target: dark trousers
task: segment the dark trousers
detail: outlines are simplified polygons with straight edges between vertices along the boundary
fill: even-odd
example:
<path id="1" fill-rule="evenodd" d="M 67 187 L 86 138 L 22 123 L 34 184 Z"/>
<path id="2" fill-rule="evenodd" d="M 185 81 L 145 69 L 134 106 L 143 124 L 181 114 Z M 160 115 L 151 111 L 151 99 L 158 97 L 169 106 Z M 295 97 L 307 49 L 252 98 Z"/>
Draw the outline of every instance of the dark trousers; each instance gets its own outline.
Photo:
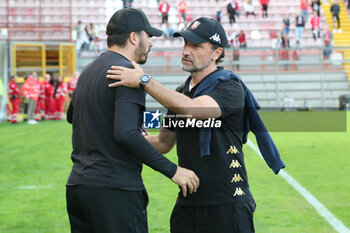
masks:
<path id="1" fill-rule="evenodd" d="M 339 14 L 333 14 L 333 20 L 335 18 L 337 21 L 337 27 L 339 30 L 340 26 L 340 23 Z"/>
<path id="2" fill-rule="evenodd" d="M 314 40 L 316 41 L 316 35 L 319 39 L 321 37 L 320 30 L 321 29 L 312 28 L 312 32 Z"/>
<path id="3" fill-rule="evenodd" d="M 186 13 L 181 13 L 182 22 L 185 23 L 186 23 L 186 16 L 187 18 Z"/>
<path id="4" fill-rule="evenodd" d="M 265 16 L 267 19 L 268 15 L 267 11 L 268 9 L 268 5 L 266 4 L 262 4 L 262 8 L 263 10 L 262 15 L 263 19 Z"/>
<path id="5" fill-rule="evenodd" d="M 165 23 L 169 22 L 168 21 L 168 14 L 162 14 L 162 24 Z"/>
<path id="6" fill-rule="evenodd" d="M 128 191 L 117 189 L 102 189 L 88 188 L 76 186 L 70 186 L 66 190 L 67 209 L 72 233 L 148 233 L 147 217 L 147 213 L 146 209 L 148 204 L 148 197 L 146 191 Z"/>
<path id="7" fill-rule="evenodd" d="M 229 13 L 229 20 L 230 24 L 237 22 L 235 20 L 236 11 L 234 9 L 234 11 Z"/>
<path id="8" fill-rule="evenodd" d="M 250 203 L 228 204 L 224 205 L 191 207 L 181 206 L 176 204 L 171 215 L 171 233 L 254 233 L 253 214 L 255 210 L 255 202 L 253 201 Z"/>

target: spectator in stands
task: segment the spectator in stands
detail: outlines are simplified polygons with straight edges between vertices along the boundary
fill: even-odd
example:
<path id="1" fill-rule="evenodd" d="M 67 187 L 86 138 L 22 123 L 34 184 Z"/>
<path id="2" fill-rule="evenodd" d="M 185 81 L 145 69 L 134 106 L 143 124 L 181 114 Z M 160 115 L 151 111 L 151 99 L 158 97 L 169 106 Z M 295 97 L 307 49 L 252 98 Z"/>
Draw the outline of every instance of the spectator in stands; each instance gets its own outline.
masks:
<path id="1" fill-rule="evenodd" d="M 221 17 L 222 11 L 219 4 L 217 2 L 216 9 L 216 19 L 220 24 L 221 22 Z"/>
<path id="2" fill-rule="evenodd" d="M 182 23 L 183 22 L 179 23 L 177 27 L 177 31 L 182 31 L 186 29 L 188 25 L 188 22 Z"/>
<path id="3" fill-rule="evenodd" d="M 332 16 L 333 22 L 336 18 L 337 22 L 337 29 L 338 29 L 337 31 L 334 26 L 333 30 L 333 33 L 342 33 L 342 31 L 340 27 L 340 20 L 339 16 L 340 8 L 338 1 L 339 0 L 334 0 L 333 4 L 331 6 L 330 11 L 332 12 Z"/>
<path id="4" fill-rule="evenodd" d="M 294 49 L 292 52 L 292 60 L 295 61 L 299 60 L 300 57 L 299 57 L 301 46 L 300 41 L 296 40 L 298 41 L 295 42 Z M 297 64 L 294 62 L 293 61 L 292 67 L 295 71 L 297 68 Z"/>
<path id="5" fill-rule="evenodd" d="M 242 48 L 246 48 L 247 46 L 247 41 L 245 33 L 244 34 L 243 30 L 241 30 L 238 35 L 236 35 L 237 38 L 239 43 L 239 47 Z"/>
<path id="6" fill-rule="evenodd" d="M 284 34 L 289 35 L 290 27 L 290 20 L 288 15 L 287 14 L 284 16 L 283 23 L 283 30 Z"/>
<path id="7" fill-rule="evenodd" d="M 81 20 L 80 19 L 75 27 L 76 34 L 77 36 L 77 40 L 80 38 L 81 34 L 84 29 L 84 27 Z"/>
<path id="8" fill-rule="evenodd" d="M 236 65 L 236 69 L 239 71 L 240 70 L 240 66 L 239 62 L 240 58 L 240 52 L 239 50 L 240 44 L 237 37 L 233 37 L 232 43 L 233 49 L 233 59 L 234 63 L 232 64 L 234 64 L 232 68 L 234 68 L 234 65 Z"/>
<path id="9" fill-rule="evenodd" d="M 229 28 L 226 32 L 227 40 L 228 38 L 228 43 L 227 47 L 231 47 L 229 46 L 233 45 L 233 43 L 236 38 L 236 33 L 235 31 L 231 31 Z"/>
<path id="10" fill-rule="evenodd" d="M 318 16 L 320 17 L 320 14 L 321 4 L 320 0 L 312 0 L 311 7 L 313 10 L 314 11 L 316 11 Z"/>
<path id="11" fill-rule="evenodd" d="M 37 74 L 36 72 L 32 72 L 31 74 L 24 83 L 21 88 L 21 92 L 26 99 L 28 100 L 27 119 L 27 123 L 30 124 L 35 124 L 39 123 L 34 119 L 34 113 L 36 106 L 37 101 L 39 97 L 40 87 L 40 85 Z"/>
<path id="12" fill-rule="evenodd" d="M 280 60 L 283 60 L 288 61 L 289 59 L 289 52 L 290 44 L 288 36 L 289 35 L 283 34 L 281 40 L 281 44 L 282 52 L 281 50 Z M 284 64 L 284 69 L 287 70 L 288 68 L 288 64 Z"/>
<path id="13" fill-rule="evenodd" d="M 294 48 L 298 50 L 300 50 L 302 47 L 299 40 L 295 41 L 295 43 Z"/>
<path id="14" fill-rule="evenodd" d="M 328 60 L 330 55 L 331 55 L 332 51 L 332 45 L 333 35 L 328 25 L 327 25 L 326 29 L 323 35 L 324 45 L 324 49 L 323 53 L 325 61 L 326 60 Z"/>
<path id="15" fill-rule="evenodd" d="M 244 8 L 246 16 L 247 18 L 248 16 L 249 15 L 254 15 L 256 17 L 255 11 L 255 7 L 254 2 L 253 0 L 246 0 L 244 4 Z"/>
<path id="16" fill-rule="evenodd" d="M 97 56 L 98 55 L 100 54 L 102 49 L 101 46 L 100 42 L 99 37 L 95 37 L 90 43 L 89 46 L 89 50 L 92 51 L 96 51 Z"/>
<path id="17" fill-rule="evenodd" d="M 177 5 L 177 6 L 179 13 L 180 18 L 180 22 L 184 22 L 183 23 L 187 22 L 186 18 L 187 16 L 186 14 L 188 6 L 187 2 L 184 0 L 180 0 Z"/>
<path id="18" fill-rule="evenodd" d="M 78 51 L 85 49 L 88 49 L 89 48 L 90 38 L 89 40 L 90 35 L 88 31 L 88 26 L 85 26 L 84 30 L 80 33 L 80 36 L 77 41 L 77 45 L 76 46 Z"/>
<path id="19" fill-rule="evenodd" d="M 161 14 L 162 18 L 161 23 L 164 24 L 168 23 L 168 13 L 170 9 L 170 4 L 166 1 L 168 0 L 163 0 L 159 5 L 158 9 Z"/>
<path id="20" fill-rule="evenodd" d="M 321 37 L 320 34 L 320 17 L 318 16 L 316 10 L 315 12 L 314 10 L 313 15 L 310 22 L 311 22 L 312 32 L 314 40 L 316 41 L 316 35 L 319 39 Z"/>
<path id="21" fill-rule="evenodd" d="M 173 39 L 173 35 L 175 31 L 172 27 L 168 21 L 167 23 L 163 24 L 162 27 L 163 33 L 163 37 L 166 39 L 171 39 L 171 40 Z"/>
<path id="22" fill-rule="evenodd" d="M 92 41 L 93 38 L 92 37 L 89 26 L 87 24 L 84 29 L 85 34 L 86 34 L 89 40 L 89 42 Z M 88 48 L 88 45 L 87 46 Z"/>
<path id="23" fill-rule="evenodd" d="M 350 0 L 348 0 L 347 3 L 347 10 L 350 11 Z"/>
<path id="24" fill-rule="evenodd" d="M 89 40 L 92 41 L 97 37 L 98 37 L 99 33 L 99 29 L 98 28 L 95 24 L 91 23 L 89 23 L 88 30 L 89 36 L 90 34 Z"/>
<path id="25" fill-rule="evenodd" d="M 280 49 L 281 47 L 281 41 L 282 43 L 281 35 L 280 33 L 276 33 L 276 37 L 273 38 L 272 43 L 272 48 L 276 49 Z M 276 53 L 275 55 L 277 55 Z M 278 59 L 278 56 L 277 57 Z"/>
<path id="26" fill-rule="evenodd" d="M 123 7 L 126 8 L 131 8 L 132 6 L 133 0 L 122 0 L 123 2 Z"/>
<path id="27" fill-rule="evenodd" d="M 15 124 L 18 122 L 18 118 L 20 97 L 21 96 L 17 83 L 17 77 L 16 75 L 12 75 L 8 83 L 8 98 L 9 96 L 8 111 L 9 109 L 8 116 L 9 116 L 8 121 L 14 124 Z"/>
<path id="28" fill-rule="evenodd" d="M 300 4 L 301 14 L 304 18 L 307 23 L 308 21 L 308 12 L 309 4 L 309 0 L 300 0 Z"/>
<path id="29" fill-rule="evenodd" d="M 239 10 L 239 6 L 237 2 L 237 0 L 231 0 L 227 5 L 227 13 L 229 16 L 229 21 L 231 25 L 236 22 L 235 16 L 237 15 L 238 17 L 237 11 Z"/>
<path id="30" fill-rule="evenodd" d="M 295 39 L 299 41 L 301 41 L 305 25 L 305 19 L 300 13 L 296 18 L 296 24 Z"/>
<path id="31" fill-rule="evenodd" d="M 260 2 L 262 9 L 262 18 L 267 18 L 268 16 L 268 8 L 269 0 L 260 0 Z"/>

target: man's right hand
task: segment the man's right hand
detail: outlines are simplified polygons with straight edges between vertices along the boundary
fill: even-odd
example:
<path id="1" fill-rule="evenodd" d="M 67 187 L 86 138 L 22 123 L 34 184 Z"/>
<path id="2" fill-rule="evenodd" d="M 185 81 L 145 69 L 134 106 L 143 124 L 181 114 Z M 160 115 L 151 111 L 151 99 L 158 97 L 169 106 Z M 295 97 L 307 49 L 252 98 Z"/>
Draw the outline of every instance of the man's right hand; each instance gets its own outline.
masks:
<path id="1" fill-rule="evenodd" d="M 182 167 L 178 166 L 177 170 L 174 176 L 171 180 L 180 186 L 184 197 L 188 196 L 187 195 L 187 189 L 190 194 L 197 191 L 197 189 L 199 186 L 199 179 L 196 174 L 192 171 Z"/>
<path id="2" fill-rule="evenodd" d="M 107 71 L 107 76 L 105 76 L 109 79 L 119 80 L 120 81 L 109 84 L 109 87 L 126 86 L 126 87 L 135 88 L 139 88 L 139 84 L 140 78 L 144 73 L 142 69 L 136 62 L 132 61 L 132 66 L 133 64 L 134 69 L 130 69 L 125 67 L 119 66 L 112 66 L 110 70 Z"/>

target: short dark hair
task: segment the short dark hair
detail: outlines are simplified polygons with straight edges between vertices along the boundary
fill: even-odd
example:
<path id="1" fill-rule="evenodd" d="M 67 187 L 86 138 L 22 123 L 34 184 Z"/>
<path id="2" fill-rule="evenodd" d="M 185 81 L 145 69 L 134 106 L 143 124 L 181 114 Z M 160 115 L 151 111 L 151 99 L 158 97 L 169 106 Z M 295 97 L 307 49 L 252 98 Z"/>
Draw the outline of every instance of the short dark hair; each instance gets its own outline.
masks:
<path id="1" fill-rule="evenodd" d="M 110 47 L 114 45 L 116 45 L 123 48 L 126 46 L 127 39 L 129 38 L 130 34 L 131 33 L 122 33 L 114 34 L 109 35 L 108 32 L 111 32 L 116 30 L 113 24 L 108 24 L 106 29 L 108 30 L 106 31 L 107 37 L 107 46 Z M 136 32 L 139 36 L 141 33 L 141 31 L 137 32 Z"/>
<path id="2" fill-rule="evenodd" d="M 223 47 L 221 47 L 223 50 L 221 54 L 215 62 L 216 64 L 221 63 L 223 62 L 225 55 L 225 48 Z M 216 45 L 211 43 L 212 47 L 213 52 L 214 51 L 220 47 L 221 46 Z"/>

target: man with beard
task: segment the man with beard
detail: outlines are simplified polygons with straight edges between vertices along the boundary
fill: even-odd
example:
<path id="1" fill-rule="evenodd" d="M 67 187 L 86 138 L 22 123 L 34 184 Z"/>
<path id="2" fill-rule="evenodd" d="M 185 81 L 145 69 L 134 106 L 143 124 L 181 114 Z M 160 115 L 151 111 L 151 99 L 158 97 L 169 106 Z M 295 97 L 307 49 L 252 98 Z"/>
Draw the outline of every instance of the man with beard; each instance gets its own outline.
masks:
<path id="1" fill-rule="evenodd" d="M 108 88 L 109 80 L 105 79 L 107 70 L 114 64 L 125 67 L 133 67 L 130 61 L 135 60 L 139 64 L 145 63 L 151 47 L 150 36 L 162 36 L 162 31 L 152 27 L 144 13 L 140 9 L 126 8 L 118 11 L 112 16 L 107 26 L 107 36 L 108 51 L 102 54 L 82 71 L 70 104 L 67 115 L 67 119 L 73 126 L 73 134 L 72 138 L 73 150 L 71 155 L 73 163 L 72 170 L 68 179 L 66 192 L 67 208 L 72 232 L 97 233 L 130 232 L 137 232 L 144 233 L 148 232 L 146 207 L 148 203 L 148 197 L 141 177 L 142 163 L 162 173 L 180 186 L 185 197 L 189 193 L 195 192 L 199 184 L 198 177 L 191 171 L 177 166 L 153 148 L 142 135 L 141 131 L 142 119 L 142 112 L 145 108 L 145 94 L 143 90 L 124 87 Z"/>
<path id="2" fill-rule="evenodd" d="M 199 176 L 201 184 L 196 193 L 191 194 L 186 197 L 180 192 L 171 216 L 171 233 L 193 232 L 202 233 L 212 232 L 221 233 L 254 233 L 253 214 L 255 207 L 255 202 L 249 188 L 242 146 L 247 140 L 247 135 L 250 130 L 254 133 L 259 144 L 259 148 L 266 161 L 276 174 L 284 166 L 277 149 L 261 120 L 257 112 L 258 105 L 252 94 L 239 77 L 230 71 L 217 67 L 217 63 L 221 62 L 224 56 L 224 49 L 227 44 L 226 34 L 220 23 L 213 19 L 202 17 L 192 22 L 185 31 L 174 33 L 174 37 L 184 37 L 184 43 L 182 54 L 182 69 L 191 74 L 183 85 L 179 86 L 176 91 L 171 90 L 152 79 L 146 85 L 142 80 L 144 74 L 141 68 L 133 62 L 135 69 L 113 66 L 106 77 L 121 80 L 109 86 L 114 87 L 126 86 L 137 88 L 142 88 L 170 111 L 166 121 L 179 121 L 184 119 L 169 119 L 175 113 L 189 116 L 193 126 L 181 127 L 179 123 L 174 127 L 161 128 L 158 135 L 147 136 L 147 140 L 159 151 L 164 153 L 170 150 L 176 142 L 179 165 L 192 169 Z M 206 127 L 201 122 L 215 119 L 222 124 Z"/>

